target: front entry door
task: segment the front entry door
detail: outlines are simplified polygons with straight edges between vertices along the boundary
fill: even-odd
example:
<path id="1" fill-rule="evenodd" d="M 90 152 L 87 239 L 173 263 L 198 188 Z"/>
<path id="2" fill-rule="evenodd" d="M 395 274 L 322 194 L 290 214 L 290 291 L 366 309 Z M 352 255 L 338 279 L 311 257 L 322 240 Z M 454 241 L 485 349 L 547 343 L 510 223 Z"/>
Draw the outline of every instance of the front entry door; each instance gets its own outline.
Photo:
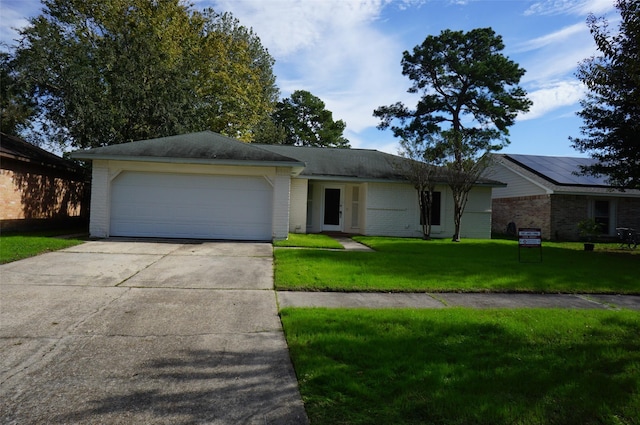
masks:
<path id="1" fill-rule="evenodd" d="M 323 226 L 323 230 L 332 231 L 342 231 L 342 189 L 335 187 L 324 187 L 324 203 Z"/>

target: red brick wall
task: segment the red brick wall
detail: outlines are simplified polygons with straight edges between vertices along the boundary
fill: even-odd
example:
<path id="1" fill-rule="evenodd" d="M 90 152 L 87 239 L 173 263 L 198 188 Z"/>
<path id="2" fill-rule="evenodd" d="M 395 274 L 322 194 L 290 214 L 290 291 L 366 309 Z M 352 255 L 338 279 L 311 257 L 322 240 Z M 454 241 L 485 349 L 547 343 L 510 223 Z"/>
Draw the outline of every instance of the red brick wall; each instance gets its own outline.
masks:
<path id="1" fill-rule="evenodd" d="M 617 212 L 617 227 L 630 227 L 640 231 L 640 198 L 619 198 Z"/>
<path id="2" fill-rule="evenodd" d="M 82 214 L 85 191 L 85 183 L 81 181 L 75 181 L 64 177 L 44 174 L 34 173 L 16 168 L 0 170 L 0 220 L 43 219 L 77 217 Z"/>
<path id="3" fill-rule="evenodd" d="M 551 210 L 551 203 L 549 195 L 537 195 L 512 198 L 500 198 L 492 200 L 492 233 L 505 234 L 508 223 L 515 222 L 516 228 L 527 227 L 541 228 L 543 239 L 549 239 L 553 236 L 551 232 L 550 218 Z"/>
<path id="4" fill-rule="evenodd" d="M 538 227 L 542 229 L 543 238 L 553 240 L 580 240 L 577 224 L 589 216 L 589 206 L 590 198 L 583 195 L 542 195 L 525 197 L 493 199 L 492 206 L 492 233 L 504 234 L 508 223 L 512 221 L 519 227 Z M 616 227 L 630 227 L 640 230 L 640 198 L 617 198 L 617 206 Z"/>
<path id="5" fill-rule="evenodd" d="M 589 201 L 586 196 L 576 195 L 552 195 L 551 200 L 551 212 L 553 219 L 551 226 L 552 239 L 557 240 L 579 240 L 578 223 L 588 218 L 588 211 Z"/>

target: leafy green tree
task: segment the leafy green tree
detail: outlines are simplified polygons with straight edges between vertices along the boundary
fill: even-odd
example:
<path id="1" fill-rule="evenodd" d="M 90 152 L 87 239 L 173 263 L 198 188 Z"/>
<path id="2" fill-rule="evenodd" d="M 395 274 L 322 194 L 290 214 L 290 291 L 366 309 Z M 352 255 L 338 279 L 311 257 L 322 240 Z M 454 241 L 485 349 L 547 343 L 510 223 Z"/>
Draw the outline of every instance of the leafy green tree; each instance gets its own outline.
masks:
<path id="1" fill-rule="evenodd" d="M 269 117 L 264 119 L 256 126 L 253 141 L 254 143 L 271 144 L 284 144 L 286 137 L 285 129 L 280 125 L 274 122 L 271 115 Z"/>
<path id="2" fill-rule="evenodd" d="M 455 231 L 452 240 L 459 241 L 462 216 L 471 185 L 460 183 L 479 176 L 479 168 L 485 163 L 486 153 L 499 150 L 508 144 L 508 128 L 513 124 L 518 113 L 528 111 L 531 103 L 526 96 L 526 92 L 518 84 L 525 71 L 501 53 L 504 48 L 503 40 L 490 28 L 479 28 L 468 32 L 445 30 L 438 36 L 429 36 L 411 52 L 405 51 L 402 60 L 403 72 L 413 83 L 408 92 L 421 95 L 414 110 L 401 103 L 379 107 L 373 113 L 382 120 L 377 128 L 384 129 L 391 128 L 395 137 L 424 150 L 425 157 L 448 168 L 451 176 L 450 184 L 454 197 L 454 215 Z"/>
<path id="3" fill-rule="evenodd" d="M 615 4 L 621 15 L 619 30 L 615 33 L 610 33 L 606 20 L 589 15 L 588 24 L 601 55 L 584 60 L 579 66 L 577 76 L 586 86 L 588 90 L 586 97 L 581 102 L 582 109 L 578 114 L 584 121 L 581 131 L 583 138 L 571 138 L 574 147 L 582 152 L 587 152 L 599 162 L 591 166 L 583 167 L 584 174 L 608 176 L 610 183 L 618 187 L 640 189 L 640 85 L 640 5 L 637 1 L 620 0 Z"/>
<path id="4" fill-rule="evenodd" d="M 1 116 L 0 129 L 3 133 L 18 136 L 29 124 L 30 119 L 36 113 L 35 109 L 36 105 L 26 87 L 20 85 L 20 81 L 16 76 L 14 67 L 14 63 L 9 53 L 5 52 L 0 52 L 0 102 Z"/>
<path id="5" fill-rule="evenodd" d="M 86 148 L 208 129 L 246 140 L 250 139 L 253 127 L 273 110 L 278 94 L 272 70 L 274 61 L 252 31 L 243 27 L 230 14 L 217 14 L 213 10 L 197 11 L 178 0 L 43 0 L 43 13 L 30 20 L 30 24 L 23 32 L 16 54 L 19 76 L 34 92 L 41 111 L 40 126 L 49 138 L 63 145 Z"/>
<path id="6" fill-rule="evenodd" d="M 259 142 L 273 144 L 281 144 L 301 146 L 350 148 L 349 141 L 343 135 L 346 125 L 343 120 L 334 121 L 332 112 L 326 109 L 323 101 L 309 92 L 302 90 L 297 90 L 292 93 L 291 97 L 278 102 L 272 116 L 273 125 L 265 125 L 265 131 L 256 138 Z"/>
<path id="7" fill-rule="evenodd" d="M 273 111 L 279 96 L 273 72 L 274 60 L 262 45 L 259 38 L 252 30 L 240 25 L 239 21 L 228 13 L 219 14 L 208 8 L 204 13 L 205 23 L 204 27 L 205 35 L 202 41 L 200 50 L 193 65 L 197 75 L 198 98 L 204 101 L 198 113 L 205 119 L 205 128 L 246 141 L 253 141 L 255 129 Z"/>

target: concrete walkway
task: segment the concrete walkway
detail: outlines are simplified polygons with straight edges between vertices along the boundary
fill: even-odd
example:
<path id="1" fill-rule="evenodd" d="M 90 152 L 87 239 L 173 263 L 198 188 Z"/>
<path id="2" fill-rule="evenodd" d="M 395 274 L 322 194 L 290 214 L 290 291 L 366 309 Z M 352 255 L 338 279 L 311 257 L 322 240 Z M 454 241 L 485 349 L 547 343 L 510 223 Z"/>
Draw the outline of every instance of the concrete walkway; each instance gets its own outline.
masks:
<path id="1" fill-rule="evenodd" d="M 333 240 L 334 239 L 344 246 L 344 249 L 348 251 L 373 252 L 375 251 L 369 247 L 354 240 L 348 237 L 342 236 L 333 236 Z"/>

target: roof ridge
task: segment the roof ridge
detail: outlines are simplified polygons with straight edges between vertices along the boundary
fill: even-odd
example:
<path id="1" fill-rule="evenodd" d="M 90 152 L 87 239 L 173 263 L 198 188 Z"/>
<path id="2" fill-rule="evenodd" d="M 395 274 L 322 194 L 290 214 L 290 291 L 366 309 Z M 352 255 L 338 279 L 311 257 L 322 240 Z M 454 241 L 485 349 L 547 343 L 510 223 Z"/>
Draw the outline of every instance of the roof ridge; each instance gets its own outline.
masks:
<path id="1" fill-rule="evenodd" d="M 376 152 L 385 153 L 376 149 L 360 148 L 350 148 L 352 147 L 347 148 L 329 147 L 307 146 L 301 146 L 281 144 L 256 143 L 255 143 L 251 143 L 249 144 L 260 146 L 269 146 L 291 148 L 316 149 L 330 150 L 349 151 L 372 151 Z"/>

